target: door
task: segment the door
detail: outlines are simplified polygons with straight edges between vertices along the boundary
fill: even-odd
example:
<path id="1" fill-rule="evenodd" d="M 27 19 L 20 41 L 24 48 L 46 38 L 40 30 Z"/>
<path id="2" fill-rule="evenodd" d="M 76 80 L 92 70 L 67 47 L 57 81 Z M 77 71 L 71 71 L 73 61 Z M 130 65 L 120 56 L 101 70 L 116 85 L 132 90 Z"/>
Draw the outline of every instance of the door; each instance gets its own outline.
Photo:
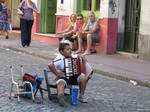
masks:
<path id="1" fill-rule="evenodd" d="M 56 8 L 57 0 L 41 0 L 41 18 L 40 16 L 41 20 L 40 27 L 40 32 L 45 33 L 55 33 L 56 18 L 55 14 L 56 12 Z"/>
<path id="2" fill-rule="evenodd" d="M 140 0 L 127 0 L 126 3 L 126 13 L 125 28 L 125 35 L 124 46 L 124 50 L 128 52 L 134 53 L 137 52 L 138 46 L 138 42 L 139 26 L 140 10 Z"/>
<path id="3" fill-rule="evenodd" d="M 17 13 L 17 9 L 20 2 L 20 0 L 12 0 L 10 1 L 11 7 L 10 5 L 11 9 L 11 21 L 13 28 L 19 28 L 20 26 L 20 19 Z"/>

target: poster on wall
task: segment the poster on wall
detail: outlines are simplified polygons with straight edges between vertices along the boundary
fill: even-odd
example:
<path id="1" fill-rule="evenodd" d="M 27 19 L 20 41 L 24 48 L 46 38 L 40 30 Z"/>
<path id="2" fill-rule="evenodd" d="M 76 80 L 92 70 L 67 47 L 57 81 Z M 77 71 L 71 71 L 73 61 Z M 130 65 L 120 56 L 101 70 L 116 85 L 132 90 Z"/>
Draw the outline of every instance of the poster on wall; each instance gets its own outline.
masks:
<path id="1" fill-rule="evenodd" d="M 115 18 L 118 17 L 118 0 L 101 0 L 101 4 L 100 8 L 101 6 L 100 13 L 100 18 L 109 18 L 107 17 L 111 18 Z"/>
<path id="2" fill-rule="evenodd" d="M 109 14 L 109 17 L 114 18 L 118 17 L 118 0 L 109 0 L 109 12 L 108 10 Z"/>

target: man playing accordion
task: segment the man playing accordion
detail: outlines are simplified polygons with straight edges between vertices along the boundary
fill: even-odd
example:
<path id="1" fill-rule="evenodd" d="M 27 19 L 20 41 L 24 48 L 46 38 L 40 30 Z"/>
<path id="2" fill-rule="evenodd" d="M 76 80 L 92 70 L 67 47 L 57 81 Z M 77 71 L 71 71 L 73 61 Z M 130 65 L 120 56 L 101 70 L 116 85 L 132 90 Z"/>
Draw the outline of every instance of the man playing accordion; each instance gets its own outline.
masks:
<path id="1" fill-rule="evenodd" d="M 64 91 L 65 87 L 67 84 L 74 85 L 79 85 L 79 101 L 82 103 L 87 103 L 87 101 L 84 97 L 84 94 L 86 87 L 87 82 L 89 78 L 91 78 L 93 71 L 89 65 L 85 60 L 83 57 L 78 56 L 74 57 L 72 54 L 72 52 L 69 44 L 67 43 L 60 43 L 59 48 L 59 53 L 55 59 L 50 63 L 48 65 L 49 68 L 57 77 L 56 81 L 57 87 L 58 96 L 57 94 L 58 100 L 60 105 L 63 106 L 67 105 L 64 99 Z M 74 67 L 72 64 L 72 62 L 75 65 Z M 67 62 L 68 61 L 70 62 Z"/>

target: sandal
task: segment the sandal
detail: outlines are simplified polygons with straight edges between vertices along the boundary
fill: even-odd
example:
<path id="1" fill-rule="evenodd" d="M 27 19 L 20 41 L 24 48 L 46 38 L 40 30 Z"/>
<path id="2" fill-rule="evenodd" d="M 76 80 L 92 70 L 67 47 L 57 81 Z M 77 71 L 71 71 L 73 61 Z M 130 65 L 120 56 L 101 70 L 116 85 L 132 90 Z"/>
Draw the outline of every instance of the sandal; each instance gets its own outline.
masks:
<path id="1" fill-rule="evenodd" d="M 90 52 L 93 53 L 97 53 L 96 49 L 91 49 Z"/>
<path id="2" fill-rule="evenodd" d="M 80 50 L 78 50 L 74 53 L 77 54 L 82 53 L 82 51 Z"/>
<path id="3" fill-rule="evenodd" d="M 85 55 L 90 55 L 92 53 L 90 51 L 86 51 L 82 54 Z"/>

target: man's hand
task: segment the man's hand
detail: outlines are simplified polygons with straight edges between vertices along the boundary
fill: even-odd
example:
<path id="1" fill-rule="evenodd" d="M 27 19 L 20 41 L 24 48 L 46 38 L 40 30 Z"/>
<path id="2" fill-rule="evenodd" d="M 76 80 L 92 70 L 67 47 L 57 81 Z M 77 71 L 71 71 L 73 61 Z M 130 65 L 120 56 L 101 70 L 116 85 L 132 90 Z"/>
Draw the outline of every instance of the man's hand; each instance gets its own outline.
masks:
<path id="1" fill-rule="evenodd" d="M 60 77 L 65 77 L 65 73 L 59 70 L 56 72 L 58 72 L 57 76 Z"/>

